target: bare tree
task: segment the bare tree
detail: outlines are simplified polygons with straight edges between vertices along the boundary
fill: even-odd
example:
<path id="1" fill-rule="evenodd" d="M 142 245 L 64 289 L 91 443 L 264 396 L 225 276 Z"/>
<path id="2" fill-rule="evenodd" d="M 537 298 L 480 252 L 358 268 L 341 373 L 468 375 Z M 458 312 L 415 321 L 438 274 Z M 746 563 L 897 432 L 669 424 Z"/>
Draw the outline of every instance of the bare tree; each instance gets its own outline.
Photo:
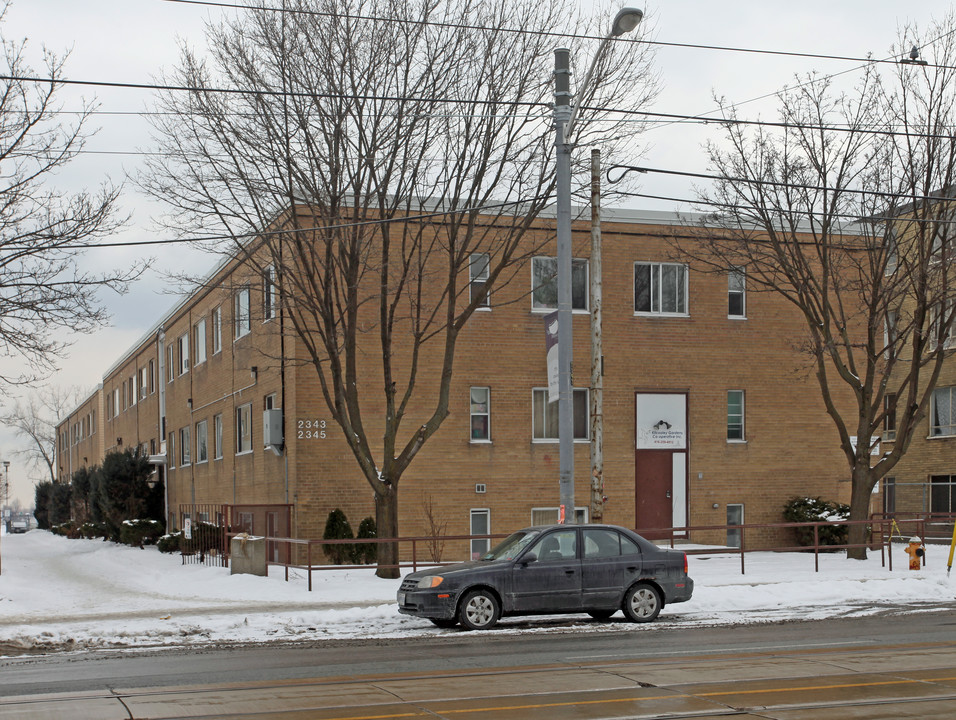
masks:
<path id="1" fill-rule="evenodd" d="M 31 391 L 24 400 L 16 402 L 12 408 L 0 417 L 0 422 L 14 430 L 18 437 L 26 441 L 25 447 L 14 451 L 15 455 L 25 458 L 30 476 L 41 481 L 56 482 L 55 454 L 57 435 L 57 424 L 73 410 L 89 393 L 84 393 L 77 386 L 65 387 L 50 386 Z"/>
<path id="2" fill-rule="evenodd" d="M 69 194 L 53 189 L 52 180 L 83 148 L 90 133 L 86 129 L 93 107 L 87 104 L 71 125 L 63 125 L 58 96 L 63 86 L 65 58 L 43 51 L 44 76 L 38 79 L 25 58 L 26 44 L 0 39 L 3 67 L 0 77 L 0 351 L 5 357 L 27 362 L 28 371 L 0 370 L 0 386 L 25 384 L 50 371 L 66 345 L 63 331 L 88 332 L 102 325 L 107 317 L 97 295 L 103 287 L 120 292 L 143 270 L 142 265 L 115 272 L 91 272 L 81 267 L 82 247 L 117 230 L 125 221 L 116 213 L 119 189 L 105 183 L 98 191 Z M 0 3 L 0 24 L 6 14 L 7 2 Z"/>
<path id="3" fill-rule="evenodd" d="M 316 372 L 327 406 L 376 497 L 376 521 L 380 537 L 398 537 L 398 484 L 404 472 L 447 415 L 458 334 L 478 308 L 490 303 L 534 250 L 528 230 L 551 200 L 554 182 L 550 118 L 552 50 L 559 41 L 537 31 L 559 29 L 574 12 L 571 3 L 541 3 L 530 0 L 287 0 L 256 8 L 207 30 L 209 61 L 187 51 L 169 82 L 194 91 L 165 93 L 153 118 L 163 157 L 153 160 L 143 187 L 169 205 L 168 226 L 191 237 L 203 230 L 232 238 L 219 250 L 237 254 L 276 285 L 285 330 L 299 341 Z M 641 106 L 657 91 L 641 44 L 616 42 L 601 64 L 591 96 L 584 99 L 591 134 L 580 141 L 603 143 L 607 154 L 629 143 L 633 129 L 605 106 L 613 95 L 616 108 Z M 396 577 L 397 545 L 380 544 L 378 575 Z"/>
<path id="4" fill-rule="evenodd" d="M 873 488 L 903 457 L 927 409 L 947 350 L 956 299 L 949 258 L 954 251 L 951 194 L 956 178 L 956 103 L 954 21 L 952 16 L 926 34 L 940 40 L 928 46 L 910 29 L 901 47 L 932 47 L 936 59 L 929 65 L 900 63 L 882 78 L 877 64 L 870 65 L 853 93 L 837 93 L 829 79 L 813 77 L 780 94 L 780 122 L 756 127 L 739 122 L 730 108 L 725 113 L 727 142 L 709 146 L 710 163 L 720 178 L 714 190 L 700 192 L 700 198 L 726 227 L 725 232 L 701 232 L 699 242 L 681 244 L 679 253 L 718 273 L 744 272 L 749 290 L 771 292 L 788 300 L 806 321 L 806 336 L 796 344 L 809 356 L 827 411 L 837 429 L 851 477 L 851 520 L 866 520 Z M 859 524 L 850 527 L 850 558 L 865 558 L 866 526 Z M 884 425 L 895 424 L 895 436 L 880 444 Z"/>

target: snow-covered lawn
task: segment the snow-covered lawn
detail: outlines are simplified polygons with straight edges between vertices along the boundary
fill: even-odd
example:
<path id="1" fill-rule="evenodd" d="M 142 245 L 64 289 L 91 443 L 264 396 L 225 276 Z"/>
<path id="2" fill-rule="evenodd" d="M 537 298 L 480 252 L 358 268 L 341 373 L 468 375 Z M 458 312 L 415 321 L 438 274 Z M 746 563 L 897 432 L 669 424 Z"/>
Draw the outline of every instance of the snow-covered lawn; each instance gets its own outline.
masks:
<path id="1" fill-rule="evenodd" d="M 182 564 L 179 555 L 163 555 L 153 548 L 143 550 L 92 540 L 71 540 L 36 530 L 20 535 L 4 535 L 0 547 L 0 654 L 55 649 L 311 640 L 322 638 L 409 637 L 461 632 L 435 629 L 430 622 L 397 614 L 395 596 L 399 581 L 377 579 L 371 569 L 314 571 L 312 592 L 308 592 L 304 572 L 297 570 L 289 583 L 280 568 L 270 568 L 271 578 L 229 574 L 229 569 Z M 956 574 L 948 578 L 946 567 L 948 548 L 933 546 L 928 549 L 929 567 L 910 572 L 901 546 L 894 547 L 894 571 L 882 566 L 878 552 L 865 562 L 848 561 L 843 554 L 820 555 L 821 572 L 815 573 L 812 553 L 748 553 L 745 575 L 741 575 L 739 557 L 715 554 L 689 557 L 689 568 L 696 587 L 692 601 L 666 607 L 656 623 L 635 626 L 616 617 L 614 631 L 648 632 L 661 627 L 732 624 L 861 615 L 896 609 L 910 611 L 956 604 Z M 491 633 L 594 632 L 595 622 L 584 616 L 504 619 Z"/>

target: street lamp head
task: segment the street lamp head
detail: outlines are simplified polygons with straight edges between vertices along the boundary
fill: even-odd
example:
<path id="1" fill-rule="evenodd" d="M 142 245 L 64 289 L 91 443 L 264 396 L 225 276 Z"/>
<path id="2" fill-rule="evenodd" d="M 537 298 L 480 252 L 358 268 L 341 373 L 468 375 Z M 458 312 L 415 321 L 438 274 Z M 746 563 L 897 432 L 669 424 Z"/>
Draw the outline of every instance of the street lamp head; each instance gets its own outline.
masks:
<path id="1" fill-rule="evenodd" d="M 625 7 L 620 10 L 615 17 L 613 23 L 611 33 L 612 37 L 618 37 L 624 34 L 632 31 L 639 25 L 643 18 L 643 13 L 640 9 Z"/>

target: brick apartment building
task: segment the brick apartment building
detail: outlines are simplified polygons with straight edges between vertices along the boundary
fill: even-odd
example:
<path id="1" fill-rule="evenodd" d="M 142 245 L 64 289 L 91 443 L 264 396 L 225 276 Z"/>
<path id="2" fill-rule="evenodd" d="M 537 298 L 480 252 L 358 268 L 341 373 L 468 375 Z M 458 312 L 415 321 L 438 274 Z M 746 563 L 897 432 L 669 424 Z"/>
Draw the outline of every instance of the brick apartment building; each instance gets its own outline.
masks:
<path id="1" fill-rule="evenodd" d="M 637 529 L 779 522 L 784 502 L 796 495 L 848 501 L 849 475 L 832 422 L 826 415 L 810 360 L 796 349 L 805 333 L 801 318 L 775 294 L 748 292 L 745 274 L 717 275 L 674 262 L 668 238 L 688 235 L 674 214 L 606 210 L 603 225 L 604 495 L 603 520 Z M 178 526 L 180 506 L 208 503 L 292 506 L 292 537 L 321 537 L 328 512 L 340 507 L 354 525 L 374 513 L 373 494 L 325 407 L 314 368 L 297 360 L 303 351 L 293 336 L 280 333 L 281 317 L 271 282 L 236 261 L 215 269 L 201 287 L 158 321 L 103 377 L 102 386 L 59 425 L 58 472 L 63 482 L 79 467 L 96 464 L 112 449 L 139 446 L 165 464 L 169 525 Z M 426 506 L 450 535 L 498 533 L 557 518 L 558 497 L 557 403 L 548 405 L 544 317 L 552 308 L 532 279 L 549 274 L 548 250 L 525 266 L 511 283 L 494 291 L 489 308 L 477 311 L 459 337 L 449 417 L 404 474 L 398 494 L 402 536 L 427 534 Z M 574 224 L 575 488 L 579 516 L 589 516 L 590 480 L 587 418 L 590 342 L 586 289 L 589 226 Z M 733 530 L 690 533 L 699 542 L 738 543 Z M 412 428 L 428 408 L 413 403 L 406 420 Z M 539 237 L 553 237 L 553 219 L 537 223 Z M 438 357 L 426 355 L 421 362 L 437 370 Z M 256 517 L 255 533 L 272 532 Z M 746 538 L 751 548 L 762 540 L 756 532 Z"/>

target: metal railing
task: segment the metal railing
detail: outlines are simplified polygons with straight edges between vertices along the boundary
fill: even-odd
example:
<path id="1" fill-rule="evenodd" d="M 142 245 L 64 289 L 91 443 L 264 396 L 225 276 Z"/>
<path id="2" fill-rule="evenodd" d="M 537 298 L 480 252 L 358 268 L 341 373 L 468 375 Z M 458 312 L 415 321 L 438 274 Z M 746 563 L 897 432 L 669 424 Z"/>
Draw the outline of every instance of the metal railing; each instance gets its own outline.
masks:
<path id="1" fill-rule="evenodd" d="M 902 529 L 907 528 L 906 534 L 922 535 L 928 521 L 953 520 L 956 516 L 935 514 L 931 518 L 920 515 L 887 517 L 876 515 L 867 520 L 859 521 L 840 520 L 834 521 L 768 523 L 753 523 L 738 525 L 691 526 L 679 528 L 641 528 L 638 533 L 661 536 L 671 547 L 677 547 L 678 542 L 692 544 L 688 538 L 691 534 L 710 531 L 732 531 L 739 533 L 740 543 L 739 547 L 723 546 L 699 548 L 680 547 L 689 555 L 740 555 L 740 574 L 746 574 L 746 554 L 758 552 L 813 552 L 815 573 L 820 570 L 820 554 L 859 548 L 881 552 L 881 565 L 893 571 L 893 558 L 890 549 L 892 540 L 896 537 L 906 540 Z M 289 562 L 268 562 L 272 566 L 283 567 L 288 582 L 290 570 L 299 570 L 307 573 L 308 590 L 312 591 L 312 573 L 329 570 L 382 568 L 418 570 L 420 565 L 432 567 L 452 564 L 461 560 L 438 560 L 421 556 L 422 544 L 427 548 L 434 545 L 435 537 L 417 537 L 330 540 L 266 537 L 265 541 L 285 545 L 289 550 L 283 554 Z M 405 559 L 390 565 L 330 564 L 317 562 L 322 556 L 319 547 L 330 545 L 357 545 L 395 543 L 405 548 Z M 813 544 L 761 544 L 750 547 L 747 541 L 747 533 L 766 530 L 813 531 Z M 868 529 L 868 542 L 854 544 L 846 543 L 839 544 L 821 543 L 821 529 L 864 524 Z M 505 534 L 484 535 L 441 535 L 442 541 L 494 540 L 504 538 Z M 297 556 L 305 562 L 297 562 L 291 559 L 297 557 L 296 548 L 302 554 Z"/>

